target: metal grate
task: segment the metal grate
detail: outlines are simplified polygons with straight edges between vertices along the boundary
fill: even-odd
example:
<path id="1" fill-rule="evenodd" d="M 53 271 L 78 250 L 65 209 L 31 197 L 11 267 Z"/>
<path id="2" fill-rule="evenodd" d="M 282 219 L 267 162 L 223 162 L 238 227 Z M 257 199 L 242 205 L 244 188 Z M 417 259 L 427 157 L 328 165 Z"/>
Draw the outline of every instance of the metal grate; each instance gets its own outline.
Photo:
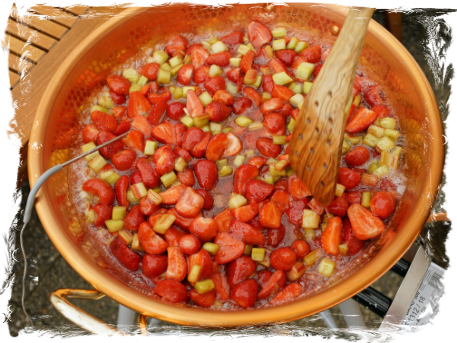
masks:
<path id="1" fill-rule="evenodd" d="M 87 11 L 90 7 L 76 5 L 71 7 L 59 8 L 48 6 L 35 6 L 27 10 L 25 15 L 20 15 L 17 7 L 13 5 L 7 24 L 5 36 L 1 43 L 3 48 L 9 52 L 8 63 L 11 89 L 13 89 L 19 82 L 42 58 L 49 50 L 53 48 L 78 20 L 80 15 Z"/>

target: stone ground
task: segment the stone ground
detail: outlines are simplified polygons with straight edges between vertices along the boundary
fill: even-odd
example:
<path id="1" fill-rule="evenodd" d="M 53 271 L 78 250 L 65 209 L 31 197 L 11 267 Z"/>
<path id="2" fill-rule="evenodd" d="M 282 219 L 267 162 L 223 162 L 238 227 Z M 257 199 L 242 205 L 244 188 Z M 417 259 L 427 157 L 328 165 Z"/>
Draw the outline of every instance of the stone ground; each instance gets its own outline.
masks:
<path id="1" fill-rule="evenodd" d="M 51 305 L 48 299 L 50 292 L 59 288 L 91 288 L 67 263 L 56 250 L 46 235 L 35 212 L 24 238 L 30 266 L 27 282 L 26 306 L 34 321 L 36 330 L 34 342 L 81 342 L 94 343 L 103 341 L 76 326 L 57 313 Z M 435 204 L 434 211 L 445 211 L 457 198 L 456 178 L 457 174 L 457 100 L 452 93 L 449 82 L 450 67 L 452 55 L 457 51 L 457 37 L 450 39 L 414 25 L 406 24 L 403 27 L 403 43 L 421 66 L 432 86 L 442 113 L 446 140 L 446 157 L 441 192 Z M 27 342 L 30 328 L 20 307 L 21 280 L 23 264 L 19 246 L 19 232 L 22 225 L 22 217 L 29 189 L 27 181 L 0 212 L 0 299 L 0 342 Z M 78 302 L 77 304 L 90 313 L 112 325 L 116 325 L 118 304 L 108 298 L 97 302 Z M 401 281 L 395 274 L 389 272 L 372 285 L 388 296 L 393 297 Z M 283 328 L 310 330 L 319 330 L 327 328 L 317 315 L 281 326 Z M 380 318 L 366 310 L 362 309 L 369 330 L 376 330 L 381 322 Z M 347 327 L 338 307 L 331 310 L 340 330 Z M 259 337 L 245 331 L 233 332 L 239 341 L 257 340 L 253 337 Z M 233 341 L 228 338 L 229 332 L 213 331 L 209 335 L 227 341 Z M 154 331 L 175 330 L 175 326 L 162 323 Z M 191 329 L 191 334 L 200 335 L 202 330 Z M 380 15 L 376 14 L 375 18 L 379 20 Z"/>

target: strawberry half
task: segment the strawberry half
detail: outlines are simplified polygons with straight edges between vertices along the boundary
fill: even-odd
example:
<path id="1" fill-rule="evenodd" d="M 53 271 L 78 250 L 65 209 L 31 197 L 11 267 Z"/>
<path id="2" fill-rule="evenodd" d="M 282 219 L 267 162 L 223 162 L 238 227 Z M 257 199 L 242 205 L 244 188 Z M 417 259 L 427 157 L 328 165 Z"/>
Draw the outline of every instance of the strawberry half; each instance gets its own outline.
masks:
<path id="1" fill-rule="evenodd" d="M 144 138 L 149 138 L 151 134 L 151 131 L 152 127 L 148 121 L 144 116 L 135 116 L 131 124 L 133 128 L 137 129 L 143 133 Z"/>
<path id="2" fill-rule="evenodd" d="M 129 96 L 129 100 L 127 110 L 128 115 L 131 119 L 137 115 L 143 115 L 147 113 L 152 109 L 151 105 L 145 96 L 144 96 L 138 91 L 133 91 L 135 92 L 131 92 Z"/>
<path id="3" fill-rule="evenodd" d="M 273 191 L 274 190 L 274 186 L 266 183 L 260 180 L 252 180 L 248 182 L 247 181 L 245 188 L 245 197 L 246 197 L 248 201 L 253 201 L 259 203 L 266 199 Z"/>
<path id="4" fill-rule="evenodd" d="M 221 76 L 216 76 L 211 78 L 207 81 L 204 84 L 205 89 L 209 91 L 214 93 L 220 90 L 226 90 L 226 87 L 225 78 Z"/>
<path id="5" fill-rule="evenodd" d="M 273 89 L 271 92 L 272 97 L 276 98 L 280 98 L 282 100 L 287 102 L 294 94 L 294 92 L 288 88 L 280 85 L 275 84 Z"/>
<path id="6" fill-rule="evenodd" d="M 187 54 L 191 56 L 191 61 L 193 65 L 197 68 L 203 65 L 208 57 L 210 56 L 210 53 L 204 48 L 202 44 L 193 44 L 189 46 L 187 50 Z"/>
<path id="7" fill-rule="evenodd" d="M 347 254 L 351 256 L 355 255 L 361 251 L 365 244 L 365 242 L 361 240 L 358 239 L 355 235 L 352 229 L 352 226 L 350 221 L 347 217 L 343 219 L 343 241 L 348 247 L 348 249 Z"/>
<path id="8" fill-rule="evenodd" d="M 221 158 L 222 154 L 226 148 L 227 146 L 228 141 L 227 137 L 225 133 L 220 133 L 211 137 L 206 149 L 206 159 L 214 161 L 216 161 Z"/>
<path id="9" fill-rule="evenodd" d="M 176 155 L 174 153 L 170 145 L 166 145 L 157 149 L 154 154 L 152 160 L 155 165 L 155 172 L 159 177 L 165 174 L 169 173 L 174 170 L 175 164 Z"/>
<path id="10" fill-rule="evenodd" d="M 141 261 L 141 257 L 132 251 L 125 243 L 120 237 L 116 237 L 110 245 L 110 249 L 113 254 L 122 266 L 131 271 L 135 271 L 138 270 Z"/>
<path id="11" fill-rule="evenodd" d="M 197 83 L 197 84 L 205 82 L 210 79 L 209 72 L 210 67 L 205 65 L 204 65 L 195 69 L 195 71 L 192 78 L 193 82 Z"/>
<path id="12" fill-rule="evenodd" d="M 142 152 L 143 152 L 144 146 L 143 147 L 144 136 L 142 132 L 138 130 L 131 130 L 126 137 L 122 139 L 123 144 L 130 148 L 136 149 Z"/>
<path id="13" fill-rule="evenodd" d="M 230 225 L 230 234 L 237 239 L 241 240 L 247 244 L 262 245 L 266 243 L 266 239 L 263 234 L 253 228 L 248 224 L 239 221 L 233 220 Z"/>
<path id="14" fill-rule="evenodd" d="M 150 81 L 155 81 L 157 78 L 160 67 L 161 66 L 157 63 L 150 63 L 143 65 L 139 70 L 139 74 L 144 76 Z"/>
<path id="15" fill-rule="evenodd" d="M 171 145 L 175 143 L 174 130 L 172 123 L 168 121 L 165 121 L 160 124 L 152 128 L 151 133 L 152 137 L 156 140 L 161 143 L 167 144 L 171 144 Z"/>
<path id="16" fill-rule="evenodd" d="M 252 69 L 253 62 L 255 57 L 255 52 L 251 50 L 245 54 L 241 60 L 240 64 L 240 68 L 243 73 L 246 74 L 248 70 Z"/>
<path id="17" fill-rule="evenodd" d="M 225 157 L 234 156 L 238 154 L 239 154 L 242 149 L 242 143 L 240 139 L 236 136 L 230 132 L 226 135 L 227 137 L 227 146 L 223 153 L 224 158 Z"/>
<path id="18" fill-rule="evenodd" d="M 163 99 L 153 106 L 147 118 L 148 122 L 153 126 L 155 126 L 159 124 L 159 123 L 162 119 L 164 113 L 167 108 L 167 100 Z"/>
<path id="19" fill-rule="evenodd" d="M 116 130 L 118 124 L 116 119 L 108 114 L 100 111 L 93 111 L 90 115 L 91 119 L 99 130 L 103 130 L 108 131 L 112 133 Z"/>
<path id="20" fill-rule="evenodd" d="M 249 39 L 254 47 L 257 49 L 261 47 L 265 44 L 269 44 L 273 38 L 270 30 L 262 24 L 258 22 L 254 21 L 252 21 L 248 26 L 248 33 Z"/>
<path id="21" fill-rule="evenodd" d="M 183 281 L 187 274 L 187 263 L 185 258 L 179 247 L 167 247 L 168 261 L 168 265 L 166 275 L 166 279 L 173 279 L 179 281 Z"/>
<path id="22" fill-rule="evenodd" d="M 339 254 L 339 250 L 338 245 L 340 245 L 342 241 L 342 230 L 343 226 L 341 218 L 337 217 L 334 217 L 329 219 L 327 226 L 325 230 L 321 236 L 321 246 L 324 250 L 328 254 L 336 256 Z"/>
<path id="23" fill-rule="evenodd" d="M 159 193 L 161 195 L 162 199 L 162 203 L 165 205 L 172 205 L 176 204 L 188 186 L 184 185 L 178 185 L 173 187 L 172 187 L 163 192 Z"/>
<path id="24" fill-rule="evenodd" d="M 348 211 L 348 215 L 354 234 L 357 238 L 361 240 L 365 240 L 373 238 L 378 236 L 385 230 L 385 226 L 381 219 L 365 208 L 361 205 L 357 204 L 354 204 L 349 207 Z"/>
<path id="25" fill-rule="evenodd" d="M 131 84 L 129 80 L 128 80 L 122 76 L 118 75 L 112 75 L 108 77 L 107 78 L 107 82 L 109 86 L 116 94 L 121 95 L 128 95 Z"/>
<path id="26" fill-rule="evenodd" d="M 177 75 L 177 79 L 180 84 L 185 85 L 189 85 L 191 81 L 193 70 L 194 72 L 195 67 L 192 65 L 183 65 L 179 70 Z"/>
<path id="27" fill-rule="evenodd" d="M 257 297 L 258 287 L 257 282 L 253 279 L 249 279 L 236 285 L 232 289 L 230 295 L 230 299 L 232 300 L 244 309 L 251 307 L 253 307 L 256 301 Z"/>
<path id="28" fill-rule="evenodd" d="M 302 286 L 300 284 L 296 283 L 292 283 L 290 284 L 289 284 L 274 297 L 270 302 L 271 305 L 276 305 L 282 303 L 286 301 L 289 301 L 295 298 L 300 294 L 302 290 Z"/>
<path id="29" fill-rule="evenodd" d="M 295 200 L 296 199 L 302 199 L 304 198 L 312 195 L 309 189 L 308 188 L 299 177 L 295 174 L 294 174 L 289 177 L 289 182 L 288 186 L 289 192 Z"/>
<path id="30" fill-rule="evenodd" d="M 367 129 L 370 125 L 374 123 L 378 117 L 377 113 L 362 107 L 358 108 L 346 125 L 346 131 L 350 133 L 358 133 L 363 131 Z"/>
<path id="31" fill-rule="evenodd" d="M 244 33 L 239 31 L 235 31 L 231 33 L 224 36 L 220 38 L 221 41 L 227 45 L 231 45 L 242 44 L 244 41 Z"/>
<path id="32" fill-rule="evenodd" d="M 215 259 L 218 264 L 225 264 L 230 262 L 236 259 L 241 256 L 244 252 L 245 248 L 245 243 L 233 237 L 227 232 L 223 232 L 217 234 L 214 240 L 215 244 L 219 245 L 219 249 L 215 256 Z"/>
<path id="33" fill-rule="evenodd" d="M 165 51 L 166 51 L 168 55 L 172 56 L 176 50 L 178 50 L 185 51 L 189 43 L 187 39 L 181 35 L 177 35 L 172 38 L 172 39 L 170 43 L 165 47 Z"/>
<path id="34" fill-rule="evenodd" d="M 226 67 L 228 66 L 230 62 L 231 54 L 227 52 L 219 52 L 208 57 L 205 62 L 209 65 L 217 65 L 221 67 Z"/>
<path id="35" fill-rule="evenodd" d="M 231 108 L 219 102 L 212 102 L 206 106 L 204 112 L 205 110 L 205 113 L 209 114 L 209 121 L 214 122 L 218 123 L 223 121 L 229 117 L 231 113 Z"/>
<path id="36" fill-rule="evenodd" d="M 193 90 L 188 90 L 187 93 L 187 110 L 189 114 L 191 117 L 200 116 L 204 111 L 204 107 L 200 100 L 196 94 Z"/>
<path id="37" fill-rule="evenodd" d="M 284 287 L 287 281 L 286 276 L 286 274 L 281 270 L 276 270 L 271 276 L 262 289 L 259 293 L 258 295 L 258 299 L 267 299 L 273 296 Z"/>
<path id="38" fill-rule="evenodd" d="M 112 156 L 112 162 L 116 169 L 120 171 L 124 171 L 130 169 L 133 163 L 136 158 L 136 154 L 133 150 L 127 149 L 126 149 Z"/>
<path id="39" fill-rule="evenodd" d="M 238 194 L 244 195 L 245 191 L 245 185 L 251 180 L 255 179 L 259 174 L 258 168 L 252 165 L 248 164 L 244 164 L 242 165 L 236 169 L 234 177 L 234 192 Z"/>
<path id="40" fill-rule="evenodd" d="M 245 87 L 243 90 L 246 95 L 252 99 L 255 103 L 258 108 L 261 104 L 261 95 L 251 87 Z"/>
<path id="41" fill-rule="evenodd" d="M 230 227 L 230 223 L 233 219 L 229 209 L 227 207 L 226 209 L 215 216 L 214 219 L 216 223 L 218 228 L 218 232 L 228 232 Z"/>
<path id="42" fill-rule="evenodd" d="M 260 222 L 264 227 L 269 228 L 276 228 L 280 227 L 281 223 L 281 213 L 278 206 L 273 202 L 269 201 L 260 209 L 259 216 Z"/>
<path id="43" fill-rule="evenodd" d="M 230 287 L 232 287 L 241 282 L 247 280 L 249 276 L 253 274 L 256 270 L 256 264 L 250 256 L 242 255 L 237 259 L 229 264 L 227 270 L 227 281 Z"/>
<path id="44" fill-rule="evenodd" d="M 107 159 L 112 159 L 113 155 L 117 153 L 123 149 L 123 145 L 121 141 L 116 141 L 103 148 L 100 149 L 100 154 Z M 109 141 L 117 137 L 113 134 L 107 131 L 100 131 L 100 132 L 97 137 L 97 145 L 100 145 Z"/>
<path id="45" fill-rule="evenodd" d="M 237 68 L 234 68 L 227 72 L 227 78 L 234 83 L 238 83 L 242 78 L 241 74 L 241 70 L 238 66 Z"/>
<path id="46" fill-rule="evenodd" d="M 321 49 L 320 45 L 314 45 L 316 46 L 309 47 L 304 50 L 300 53 L 300 57 L 302 57 L 303 58 L 305 62 L 312 63 L 317 63 L 320 61 L 321 57 Z"/>
<path id="47" fill-rule="evenodd" d="M 247 222 L 255 218 L 259 212 L 259 206 L 257 203 L 253 202 L 248 205 L 242 206 L 238 208 L 234 209 L 230 211 L 233 218 L 241 222 Z"/>
<path id="48" fill-rule="evenodd" d="M 175 209 L 178 213 L 184 217 L 189 218 L 195 218 L 199 214 L 203 207 L 204 201 L 203 197 L 200 194 L 196 193 L 194 189 L 190 187 L 187 187 L 183 194 L 176 205 Z"/>
<path id="49" fill-rule="evenodd" d="M 151 188 L 155 188 L 159 186 L 160 186 L 160 180 L 158 176 L 156 174 L 153 166 L 149 160 L 145 157 L 142 157 L 137 160 L 136 165 L 141 174 L 142 180 L 142 181 L 146 187 Z"/>
<path id="50" fill-rule="evenodd" d="M 140 224 L 138 231 L 138 238 L 143 249 L 149 254 L 157 255 L 162 254 L 166 251 L 168 247 L 168 243 L 164 240 L 157 234 L 153 231 L 151 226 L 148 222 L 144 222 Z"/>

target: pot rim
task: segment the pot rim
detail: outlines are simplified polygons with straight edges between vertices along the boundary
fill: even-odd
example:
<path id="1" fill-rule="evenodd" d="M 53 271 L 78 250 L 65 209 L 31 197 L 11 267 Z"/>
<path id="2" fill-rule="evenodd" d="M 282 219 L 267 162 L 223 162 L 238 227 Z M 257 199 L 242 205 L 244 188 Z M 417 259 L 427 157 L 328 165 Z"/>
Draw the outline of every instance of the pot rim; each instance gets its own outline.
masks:
<path id="1" fill-rule="evenodd" d="M 59 223 L 55 217 L 47 215 L 54 211 L 53 206 L 42 197 L 43 190 L 39 191 L 35 206 L 42 224 L 53 244 L 73 269 L 96 289 L 118 302 L 143 314 L 162 320 L 183 325 L 196 325 L 208 327 L 229 327 L 286 322 L 302 318 L 325 310 L 351 297 L 370 285 L 390 269 L 414 242 L 428 216 L 440 183 L 444 160 L 443 129 L 438 107 L 432 90 L 423 72 L 407 50 L 387 30 L 372 20 L 368 31 L 383 44 L 392 46 L 393 55 L 413 67 L 409 72 L 414 84 L 425 84 L 418 90 L 428 113 L 430 133 L 433 138 L 430 144 L 433 153 L 430 157 L 430 169 L 422 195 L 418 200 L 408 218 L 403 225 L 415 230 L 400 230 L 396 237 L 397 242 L 377 254 L 378 263 L 372 268 L 361 268 L 337 284 L 306 298 L 278 306 L 254 310 L 223 312 L 181 307 L 153 299 L 137 292 L 107 273 L 101 272 L 98 266 L 86 258 L 81 258 L 80 252 L 64 231 L 58 229 Z M 79 44 L 61 65 L 50 81 L 45 92 L 48 96 L 42 98 L 38 107 L 29 143 L 28 170 L 30 185 L 34 185 L 40 175 L 44 172 L 43 153 L 38 149 L 46 132 L 47 114 L 51 110 L 55 96 L 59 90 L 59 80 L 64 80 L 70 73 L 73 62 L 95 45 L 98 40 L 113 27 L 126 21 L 133 15 L 150 8 L 131 7 L 107 21 L 95 30 L 83 41 Z M 345 15 L 349 8 L 336 5 L 324 5 L 330 10 Z"/>

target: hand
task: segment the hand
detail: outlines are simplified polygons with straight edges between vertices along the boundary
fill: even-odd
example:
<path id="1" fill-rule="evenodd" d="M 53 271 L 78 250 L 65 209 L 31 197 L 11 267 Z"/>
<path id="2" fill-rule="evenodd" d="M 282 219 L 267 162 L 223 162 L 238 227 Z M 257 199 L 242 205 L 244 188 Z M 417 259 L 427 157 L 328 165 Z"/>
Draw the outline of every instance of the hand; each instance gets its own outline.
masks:
<path id="1" fill-rule="evenodd" d="M 352 7 L 361 7 L 366 4 L 366 3 L 371 0 L 347 0 L 347 4 Z"/>

